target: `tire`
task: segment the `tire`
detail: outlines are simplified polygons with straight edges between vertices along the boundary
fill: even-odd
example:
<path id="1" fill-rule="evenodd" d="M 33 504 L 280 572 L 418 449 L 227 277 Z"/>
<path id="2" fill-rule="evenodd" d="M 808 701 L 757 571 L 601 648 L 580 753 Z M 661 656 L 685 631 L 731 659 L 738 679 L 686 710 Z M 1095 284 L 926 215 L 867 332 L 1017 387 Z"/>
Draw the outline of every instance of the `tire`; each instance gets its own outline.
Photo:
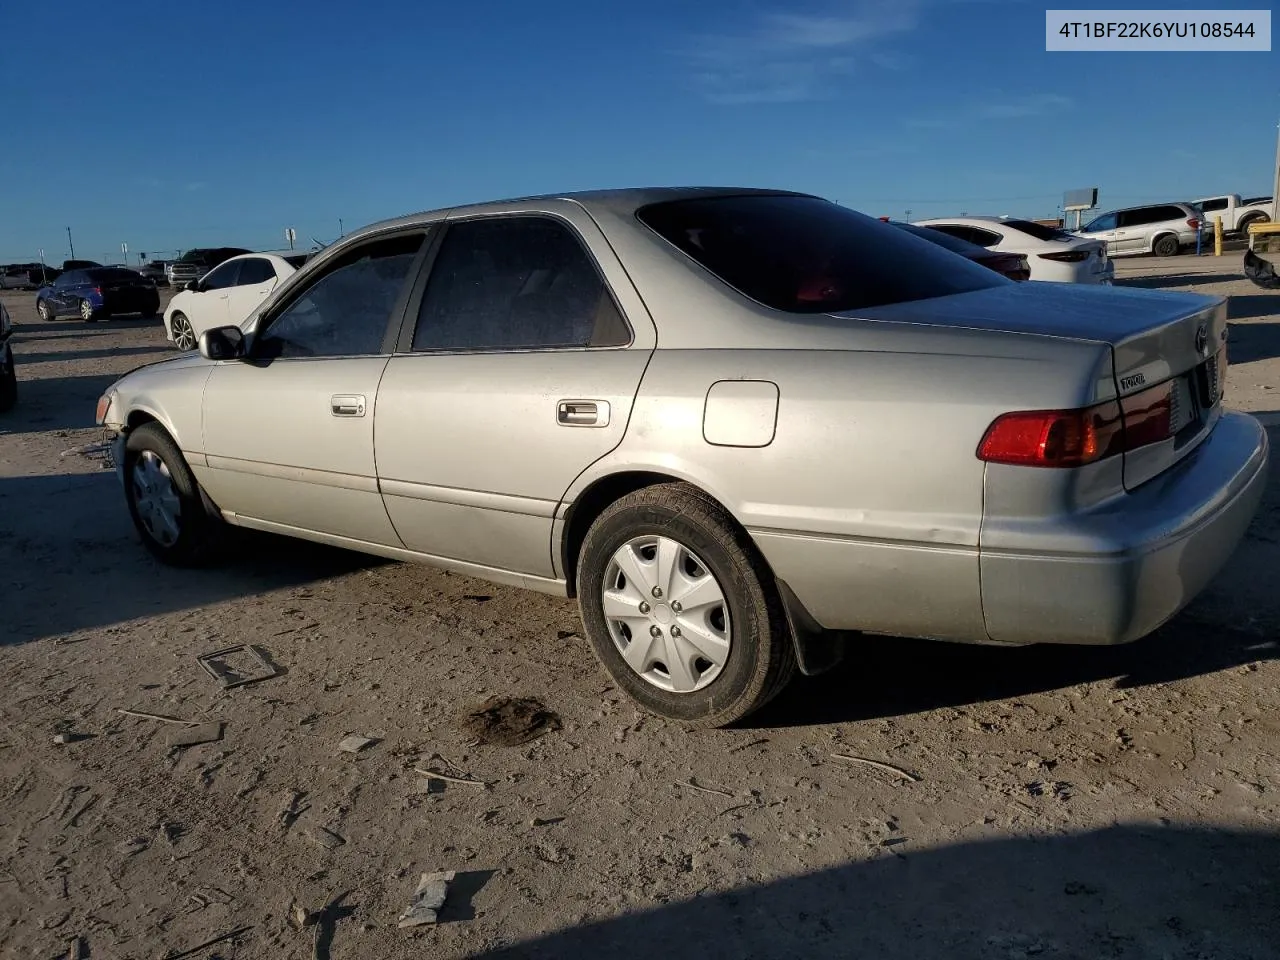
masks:
<path id="1" fill-rule="evenodd" d="M 0 350 L 0 413 L 6 412 L 12 409 L 17 401 L 17 385 L 16 370 L 11 345 L 5 344 Z"/>
<path id="2" fill-rule="evenodd" d="M 1156 238 L 1153 244 L 1153 253 L 1155 256 L 1166 257 L 1179 255 L 1180 247 L 1177 237 L 1171 234 L 1167 234 Z"/>
<path id="3" fill-rule="evenodd" d="M 173 334 L 173 339 L 176 349 L 185 351 L 195 349 L 198 343 L 189 320 L 181 311 L 175 311 L 172 315 L 170 321 L 170 327 Z"/>
<path id="4" fill-rule="evenodd" d="M 771 573 L 752 541 L 718 502 L 696 488 L 682 482 L 650 486 L 623 497 L 604 510 L 589 529 L 581 551 L 576 581 L 580 612 L 588 641 L 605 670 L 632 699 L 649 712 L 701 728 L 725 727 L 767 704 L 791 680 L 796 668 L 794 649 L 783 605 Z M 693 596 L 692 584 L 701 584 L 695 594 L 717 599 L 695 611 L 675 611 L 677 596 Z M 675 562 L 662 594 L 653 591 L 659 580 L 657 550 Z M 628 611 L 636 631 L 606 614 L 604 592 L 607 581 L 614 599 L 609 612 Z M 663 660 L 679 652 L 686 665 L 682 671 L 669 670 Z M 631 657 L 642 669 L 634 669 L 623 654 L 639 643 Z M 627 578 L 623 565 L 635 571 L 635 578 Z M 688 637 L 701 637 L 696 647 Z M 723 645 L 707 640 L 719 636 Z"/>
<path id="5" fill-rule="evenodd" d="M 102 312 L 94 309 L 91 303 L 87 300 L 82 299 L 78 306 L 79 315 L 84 322 L 89 323 L 94 323 L 102 319 Z"/>
<path id="6" fill-rule="evenodd" d="M 1265 214 L 1261 214 L 1246 218 L 1238 226 L 1238 231 L 1241 237 L 1247 241 L 1249 237 L 1248 229 L 1251 224 L 1258 223 L 1268 223 L 1270 218 Z"/>
<path id="7" fill-rule="evenodd" d="M 130 432 L 126 441 L 123 466 L 126 498 L 131 517 L 144 544 L 156 557 L 166 564 L 183 567 L 198 566 L 213 558 L 223 538 L 226 523 L 208 507 L 197 482 L 176 444 L 160 425 L 154 422 L 142 425 Z"/>
<path id="8" fill-rule="evenodd" d="M 37 314 L 41 322 L 52 322 L 55 318 L 55 314 L 50 308 L 45 300 L 38 300 L 36 306 Z"/>

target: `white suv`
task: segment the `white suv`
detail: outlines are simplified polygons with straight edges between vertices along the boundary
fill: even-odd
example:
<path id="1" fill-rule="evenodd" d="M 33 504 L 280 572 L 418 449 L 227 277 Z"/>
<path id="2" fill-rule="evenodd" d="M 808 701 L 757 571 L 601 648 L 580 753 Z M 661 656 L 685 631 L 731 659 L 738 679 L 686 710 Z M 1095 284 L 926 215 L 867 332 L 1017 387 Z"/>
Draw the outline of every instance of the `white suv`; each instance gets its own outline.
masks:
<path id="1" fill-rule="evenodd" d="M 1192 203 L 1174 203 L 1147 205 L 1121 209 L 1102 214 L 1075 232 L 1078 236 L 1105 241 L 1110 257 L 1152 253 L 1158 256 L 1175 256 L 1185 248 L 1195 246 L 1204 217 L 1202 212 Z"/>

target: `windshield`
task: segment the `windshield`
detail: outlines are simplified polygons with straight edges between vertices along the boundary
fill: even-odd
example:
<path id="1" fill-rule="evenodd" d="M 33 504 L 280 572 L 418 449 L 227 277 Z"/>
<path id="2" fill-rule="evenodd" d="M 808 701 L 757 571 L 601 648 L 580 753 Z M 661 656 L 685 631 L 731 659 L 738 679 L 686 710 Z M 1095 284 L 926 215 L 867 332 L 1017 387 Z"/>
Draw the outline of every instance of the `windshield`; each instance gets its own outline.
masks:
<path id="1" fill-rule="evenodd" d="M 1012 283 L 994 272 L 895 227 L 818 197 L 759 194 L 661 202 L 643 208 L 636 214 L 641 221 L 731 287 L 768 307 L 794 313 L 832 313 L 958 294 Z"/>

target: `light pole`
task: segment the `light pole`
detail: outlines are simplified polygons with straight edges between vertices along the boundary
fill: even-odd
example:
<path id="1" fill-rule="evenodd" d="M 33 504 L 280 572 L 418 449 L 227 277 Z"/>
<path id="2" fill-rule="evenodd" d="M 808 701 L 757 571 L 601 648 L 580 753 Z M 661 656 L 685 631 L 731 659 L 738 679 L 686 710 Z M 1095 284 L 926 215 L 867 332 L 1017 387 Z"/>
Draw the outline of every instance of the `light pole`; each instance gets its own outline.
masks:
<path id="1" fill-rule="evenodd" d="M 68 226 L 66 230 L 68 237 L 70 252 L 70 259 L 74 260 L 75 258 L 74 247 L 72 239 L 72 235 L 71 228 Z"/>
<path id="2" fill-rule="evenodd" d="M 1273 200 L 1272 223 L 1280 222 L 1280 122 L 1278 122 L 1277 147 Z"/>

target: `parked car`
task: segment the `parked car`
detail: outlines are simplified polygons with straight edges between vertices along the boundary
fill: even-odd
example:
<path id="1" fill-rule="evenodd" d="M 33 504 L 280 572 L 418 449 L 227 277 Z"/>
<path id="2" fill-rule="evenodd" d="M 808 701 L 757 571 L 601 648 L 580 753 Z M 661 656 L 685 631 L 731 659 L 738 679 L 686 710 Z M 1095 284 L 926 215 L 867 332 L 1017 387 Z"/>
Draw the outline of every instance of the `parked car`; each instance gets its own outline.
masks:
<path id="1" fill-rule="evenodd" d="M 1127 208 L 1102 214 L 1076 232 L 1077 236 L 1105 241 L 1108 257 L 1135 255 L 1151 253 L 1160 256 L 1176 256 L 1182 249 L 1195 246 L 1204 217 L 1200 210 L 1190 203 L 1171 203 Z"/>
<path id="2" fill-rule="evenodd" d="M 7 265 L 0 270 L 0 289 L 17 290 L 26 290 L 30 283 L 29 265 L 24 264 Z"/>
<path id="3" fill-rule="evenodd" d="M 169 261 L 155 260 L 147 263 L 139 268 L 139 274 L 155 283 L 158 286 L 169 286 L 169 281 L 167 270 Z"/>
<path id="4" fill-rule="evenodd" d="M 197 280 L 219 265 L 232 257 L 249 253 L 248 249 L 228 247 L 226 248 L 198 248 L 187 251 L 177 260 L 169 264 L 166 269 L 169 281 L 174 287 L 180 287 L 193 280 Z"/>
<path id="5" fill-rule="evenodd" d="M 108 267 L 67 271 L 50 285 L 41 288 L 37 293 L 36 308 L 40 319 L 47 322 L 64 315 L 77 315 L 86 322 L 95 322 L 124 314 L 137 313 L 146 318 L 155 317 L 159 311 L 159 295 L 156 287 L 132 270 Z"/>
<path id="6" fill-rule="evenodd" d="M 1273 197 L 1261 197 L 1242 199 L 1240 195 L 1233 194 L 1206 198 L 1196 201 L 1196 205 L 1203 213 L 1206 227 L 1212 229 L 1216 217 L 1222 216 L 1224 232 L 1235 232 L 1246 233 L 1249 224 L 1270 222 L 1274 204 Z"/>
<path id="7" fill-rule="evenodd" d="M 1031 280 L 1055 282 L 1107 284 L 1113 283 L 1115 268 L 1107 254 L 1106 245 L 1102 240 L 1086 240 L 1058 229 L 1027 220 L 980 216 L 968 217 L 936 218 L 916 221 L 917 225 L 967 241 L 989 251 L 1021 254 L 1027 258 Z"/>
<path id="8" fill-rule="evenodd" d="M 142 367 L 115 382 L 99 400 L 95 418 L 109 433 L 126 504 L 143 544 L 165 563 L 194 564 L 213 556 L 227 524 L 270 531 L 577 598 L 589 645 L 620 688 L 648 710 L 700 726 L 728 724 L 770 700 L 793 674 L 830 667 L 851 631 L 988 643 L 1120 644 L 1150 633 L 1198 594 L 1231 555 L 1258 507 L 1267 476 L 1268 438 L 1256 418 L 1224 409 L 1226 300 L 1177 292 L 1013 282 L 901 230 L 818 197 L 789 192 L 666 188 L 529 198 L 418 214 L 365 228 L 336 242 L 278 286 L 247 324 L 206 330 L 198 352 Z"/>
<path id="9" fill-rule="evenodd" d="M 200 279 L 191 281 L 173 297 L 164 312 L 166 336 L 180 350 L 194 350 L 200 335 L 207 329 L 239 323 L 248 318 L 253 310 L 281 281 L 289 276 L 307 260 L 306 252 L 285 255 L 265 254 L 248 254 L 231 258 Z"/>
<path id="10" fill-rule="evenodd" d="M 13 331 L 12 319 L 3 303 L 0 303 L 0 413 L 9 411 L 16 403 L 18 395 L 15 360 L 10 341 Z"/>
<path id="11" fill-rule="evenodd" d="M 1022 282 L 1032 278 L 1026 255 L 989 251 L 977 245 L 941 232 L 903 222 L 886 220 L 896 226 L 923 239 L 963 256 L 1014 281 Z"/>

